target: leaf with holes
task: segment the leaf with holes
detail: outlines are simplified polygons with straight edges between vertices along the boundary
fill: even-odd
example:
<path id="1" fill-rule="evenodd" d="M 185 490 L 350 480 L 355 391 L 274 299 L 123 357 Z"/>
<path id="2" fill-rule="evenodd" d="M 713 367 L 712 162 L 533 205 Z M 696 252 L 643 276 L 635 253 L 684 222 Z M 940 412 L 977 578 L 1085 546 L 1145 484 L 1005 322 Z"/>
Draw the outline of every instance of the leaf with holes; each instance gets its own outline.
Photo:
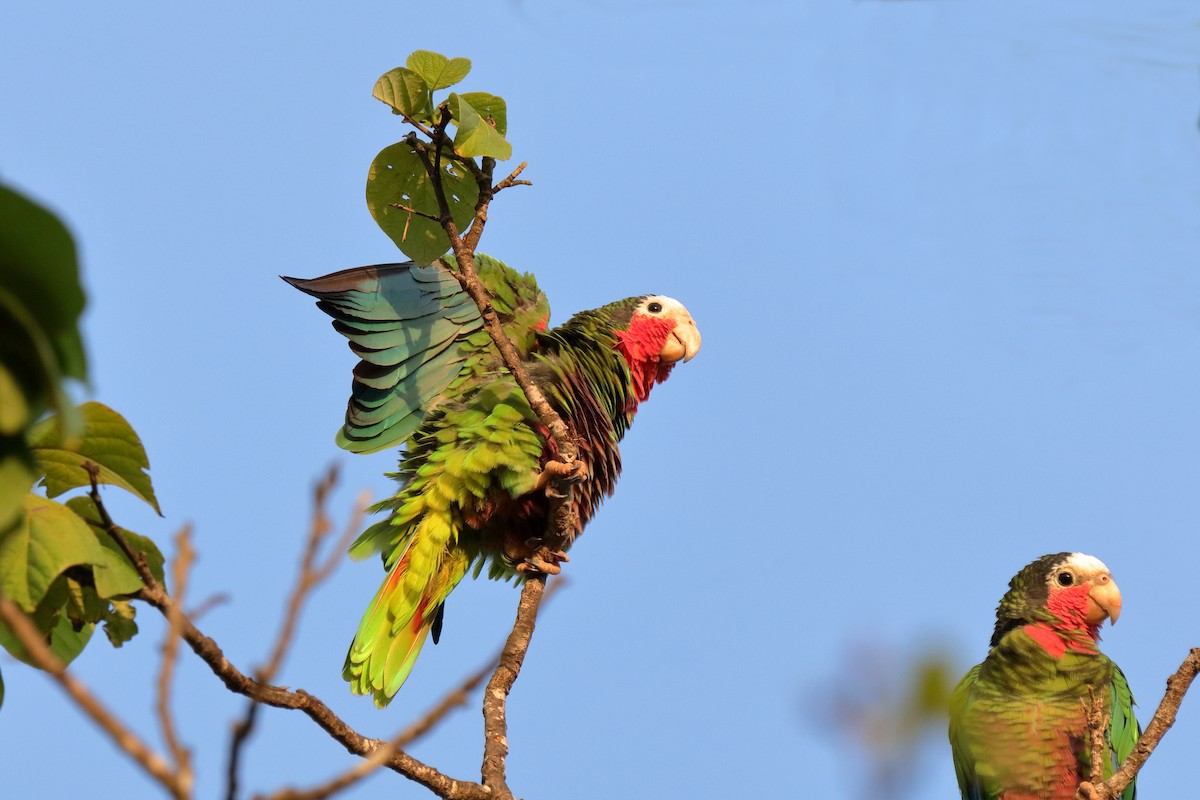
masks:
<path id="1" fill-rule="evenodd" d="M 128 422 L 118 413 L 100 403 L 88 402 L 79 407 L 83 420 L 83 435 L 78 442 L 63 442 L 58 430 L 57 418 L 52 417 L 37 424 L 30 431 L 29 440 L 35 460 L 48 496 L 55 497 L 71 489 L 91 485 L 85 464 L 89 462 L 99 467 L 98 482 L 121 487 L 148 503 L 162 515 L 148 474 L 149 462 L 140 440 Z"/>
<path id="2" fill-rule="evenodd" d="M 440 213 L 433 185 L 420 158 L 407 143 L 399 142 L 384 149 L 377 155 L 370 168 L 366 189 L 366 198 L 369 210 L 379 226 L 409 258 L 421 265 L 429 264 L 449 250 L 449 240 L 440 223 L 414 213 L 410 209 L 436 217 Z M 471 221 L 478 196 L 478 186 L 473 177 L 460 166 L 444 159 L 441 168 L 442 183 L 452 219 L 461 231 Z M 397 208 L 394 204 L 404 205 L 407 209 Z"/>
<path id="3" fill-rule="evenodd" d="M 420 77 L 431 91 L 446 88 L 463 80 L 471 69 L 471 61 L 466 58 L 458 57 L 450 59 L 439 53 L 423 50 L 416 50 L 406 59 L 406 66 Z"/>

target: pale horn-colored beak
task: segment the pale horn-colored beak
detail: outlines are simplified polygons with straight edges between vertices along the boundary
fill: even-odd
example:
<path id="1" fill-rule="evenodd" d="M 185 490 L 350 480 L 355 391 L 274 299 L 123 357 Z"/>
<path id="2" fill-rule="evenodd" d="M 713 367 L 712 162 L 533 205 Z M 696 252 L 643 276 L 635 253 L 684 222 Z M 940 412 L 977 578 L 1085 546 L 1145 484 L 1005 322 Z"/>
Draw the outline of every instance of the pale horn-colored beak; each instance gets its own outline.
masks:
<path id="1" fill-rule="evenodd" d="M 1108 573 L 1102 573 L 1094 582 L 1088 596 L 1088 607 L 1086 618 L 1089 624 L 1100 625 L 1106 617 L 1114 624 L 1118 621 L 1122 607 L 1122 598 L 1116 583 Z"/>
<path id="2" fill-rule="evenodd" d="M 685 362 L 690 361 L 699 351 L 701 343 L 701 336 L 694 322 L 689 315 L 683 313 L 675 316 L 676 324 L 660 352 L 660 359 L 666 363 Z"/>

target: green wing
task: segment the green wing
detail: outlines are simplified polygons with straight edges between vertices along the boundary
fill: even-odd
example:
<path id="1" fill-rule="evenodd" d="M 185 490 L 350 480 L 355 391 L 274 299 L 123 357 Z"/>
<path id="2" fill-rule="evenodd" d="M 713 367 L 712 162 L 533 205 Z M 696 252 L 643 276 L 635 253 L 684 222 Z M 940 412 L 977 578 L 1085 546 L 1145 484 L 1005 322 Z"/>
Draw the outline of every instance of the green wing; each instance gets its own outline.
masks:
<path id="1" fill-rule="evenodd" d="M 1120 669 L 1114 663 L 1111 687 L 1111 719 L 1107 735 L 1113 756 L 1113 765 L 1105 770 L 1106 780 L 1122 764 L 1132 751 L 1142 732 L 1133 711 L 1134 701 L 1127 681 Z M 1136 800 L 1136 780 L 1127 787 L 1122 796 L 1122 800 Z"/>
<path id="2" fill-rule="evenodd" d="M 970 670 L 960 682 L 951 695 L 949 713 L 949 734 L 953 760 L 962 800 L 993 800 L 992 796 L 986 793 L 976 772 L 975 759 L 965 735 L 962 722 L 969 706 L 983 664 L 979 664 Z"/>
<path id="3" fill-rule="evenodd" d="M 352 351 L 362 359 L 356 367 L 345 422 L 336 439 L 339 446 L 356 453 L 374 452 L 400 444 L 415 431 L 434 401 L 472 360 L 476 369 L 495 368 L 497 356 L 485 331 L 479 310 L 446 265 L 438 263 L 423 268 L 410 262 L 354 268 L 310 280 L 283 278 L 297 288 L 318 299 L 318 307 L 334 318 L 333 327 L 349 339 Z M 531 275 L 521 275 L 497 260 L 481 254 L 477 256 L 477 269 L 505 328 L 522 352 L 533 345 L 535 328 L 548 317 L 548 305 Z"/>

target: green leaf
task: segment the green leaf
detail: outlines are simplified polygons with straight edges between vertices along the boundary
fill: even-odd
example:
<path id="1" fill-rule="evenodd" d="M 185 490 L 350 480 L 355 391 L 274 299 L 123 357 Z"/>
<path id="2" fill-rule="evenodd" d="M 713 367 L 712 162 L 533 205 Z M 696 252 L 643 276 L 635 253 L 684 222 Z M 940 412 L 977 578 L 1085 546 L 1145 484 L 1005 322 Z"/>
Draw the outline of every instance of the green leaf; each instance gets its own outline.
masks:
<path id="1" fill-rule="evenodd" d="M 22 433 L 32 420 L 32 411 L 15 376 L 4 364 L 0 362 L 0 436 L 12 436 Z"/>
<path id="2" fill-rule="evenodd" d="M 90 477 L 83 464 L 90 462 L 99 467 L 98 482 L 124 488 L 150 505 L 162 515 L 148 474 L 149 462 L 140 440 L 128 422 L 118 413 L 100 403 L 88 402 L 79 407 L 83 420 L 83 434 L 80 442 L 63 442 L 58 430 L 57 418 L 52 417 L 37 424 L 30 430 L 29 441 L 48 496 L 55 497 L 71 489 L 90 485 Z"/>
<path id="3" fill-rule="evenodd" d="M 421 78 L 431 91 L 446 88 L 463 80 L 470 71 L 471 63 L 470 59 L 459 57 L 450 59 L 439 53 L 423 50 L 417 50 L 410 55 L 406 62 L 407 67 Z"/>
<path id="4" fill-rule="evenodd" d="M 419 75 L 404 67 L 398 67 L 380 76 L 373 89 L 373 96 L 391 107 L 394 113 L 405 115 L 415 120 L 426 122 L 432 120 L 432 110 L 431 93 L 429 88 Z"/>
<path id="5" fill-rule="evenodd" d="M 33 611 L 44 597 L 53 581 L 65 570 L 74 565 L 104 563 L 106 555 L 94 534 L 80 517 L 64 505 L 31 493 L 26 495 L 24 506 L 25 516 L 15 527 L 0 535 L 0 590 L 27 611 Z"/>
<path id="6" fill-rule="evenodd" d="M 36 478 L 32 466 L 32 461 L 25 449 L 24 439 L 0 438 L 0 539 L 11 528 L 16 525 L 23 514 L 24 497 L 32 487 Z"/>
<path id="7" fill-rule="evenodd" d="M 483 119 L 493 125 L 496 131 L 503 137 L 507 132 L 507 111 L 506 102 L 503 98 L 484 92 L 467 92 L 452 96 L 451 111 L 455 119 L 459 118 L 455 100 L 464 100 L 472 106 Z"/>
<path id="8" fill-rule="evenodd" d="M 96 589 L 100 597 L 109 598 L 134 594 L 144 585 L 136 570 L 119 546 L 108 533 L 97 533 L 98 541 L 107 553 L 105 559 L 95 565 L 93 570 Z M 152 574 L 159 583 L 164 583 L 164 556 L 152 540 L 122 528 L 120 532 L 134 550 L 142 553 Z M 83 519 L 91 523 L 92 530 L 103 525 L 98 511 L 90 496 L 78 496 L 67 501 L 66 505 Z"/>
<path id="9" fill-rule="evenodd" d="M 454 149 L 460 155 L 466 157 L 486 156 L 506 161 L 512 155 L 512 147 L 497 130 L 482 117 L 477 109 L 465 97 L 451 93 L 449 99 L 451 111 L 457 126 L 454 140 Z"/>
<path id="10" fill-rule="evenodd" d="M 0 707 L 4 706 L 3 705 L 4 695 L 4 685 L 2 675 L 0 672 Z"/>
<path id="11" fill-rule="evenodd" d="M 47 636 L 50 649 L 64 664 L 69 664 L 84 648 L 94 632 L 94 625 L 86 624 L 77 630 L 64 613 L 56 613 L 62 610 L 57 607 L 53 613 L 40 615 L 36 613 L 32 616 L 40 631 Z M 0 622 L 0 643 L 11 655 L 29 665 L 35 666 L 18 639 L 6 625 Z"/>
<path id="12" fill-rule="evenodd" d="M 110 609 L 106 610 L 103 620 L 105 633 L 113 647 L 120 647 L 131 639 L 139 631 L 135 621 L 136 610 L 129 601 L 114 601 Z"/>
<path id="13" fill-rule="evenodd" d="M 4 186 L 0 186 L 0 289 L 7 298 L 27 310 L 50 345 L 57 361 L 55 372 L 82 380 L 86 378 L 86 361 L 77 322 L 86 301 L 79 281 L 77 259 L 74 240 L 63 224 L 55 215 Z M 0 347 L 0 361 L 10 361 L 8 347 Z M 10 331 L 0 329 L 0 339 L 8 339 Z"/>
<path id="14" fill-rule="evenodd" d="M 407 256 L 419 264 L 427 265 L 449 250 L 449 239 L 439 223 L 390 205 L 395 202 L 434 216 L 439 212 L 433 185 L 422 162 L 409 145 L 399 142 L 381 150 L 371 165 L 366 186 L 366 198 L 369 210 L 377 223 Z M 478 186 L 473 177 L 451 161 L 445 159 L 441 166 L 442 183 L 453 219 L 461 231 L 471 220 L 478 197 Z"/>

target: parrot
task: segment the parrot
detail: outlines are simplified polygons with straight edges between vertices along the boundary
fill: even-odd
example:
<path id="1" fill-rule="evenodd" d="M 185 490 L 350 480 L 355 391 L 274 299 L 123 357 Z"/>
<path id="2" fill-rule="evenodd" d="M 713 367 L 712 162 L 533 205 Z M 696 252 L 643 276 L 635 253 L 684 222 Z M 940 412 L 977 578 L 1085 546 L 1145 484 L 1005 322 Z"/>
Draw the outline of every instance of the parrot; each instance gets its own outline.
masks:
<path id="1" fill-rule="evenodd" d="M 520 583 L 532 572 L 558 573 L 566 551 L 614 487 L 622 465 L 618 444 L 654 386 L 666 380 L 676 365 L 694 358 L 702 337 L 684 305 L 666 295 L 638 295 L 575 315 L 559 327 L 548 329 L 549 305 L 534 276 L 516 271 L 495 257 L 475 255 L 476 271 L 504 328 L 529 375 L 573 433 L 579 453 L 567 476 L 546 468 L 558 459 L 558 448 L 504 364 L 477 307 L 457 279 L 452 255 L 424 266 L 410 262 L 352 268 L 313 279 L 283 278 L 315 299 L 359 358 L 338 445 L 354 453 L 371 453 L 403 445 L 397 472 L 398 491 L 372 508 L 388 516 L 367 528 L 350 547 L 351 558 L 382 557 L 387 575 L 364 614 L 344 662 L 343 675 L 356 695 L 371 695 L 379 708 L 387 706 L 410 674 L 426 638 L 439 639 L 447 597 L 468 572 Z M 557 477 L 567 481 L 578 522 L 563 548 L 547 559 L 539 555 Z"/>
<path id="2" fill-rule="evenodd" d="M 1105 738 L 1109 751 L 1103 761 L 1103 777 L 1107 780 L 1133 749 L 1140 733 L 1130 688 L 1122 671 L 1098 649 L 1099 628 L 1106 618 L 1115 624 L 1122 608 L 1121 594 L 1108 568 L 1095 556 L 1065 552 L 1043 556 L 1027 565 L 1011 579 L 1009 590 L 1001 600 L 987 658 L 968 672 L 950 696 L 949 739 L 962 800 L 1073 800 L 1080 784 L 1091 779 L 1092 749 L 1088 718 L 1094 697 L 1101 700 L 1108 716 Z M 1136 785 L 1130 783 L 1121 800 L 1135 800 Z"/>

